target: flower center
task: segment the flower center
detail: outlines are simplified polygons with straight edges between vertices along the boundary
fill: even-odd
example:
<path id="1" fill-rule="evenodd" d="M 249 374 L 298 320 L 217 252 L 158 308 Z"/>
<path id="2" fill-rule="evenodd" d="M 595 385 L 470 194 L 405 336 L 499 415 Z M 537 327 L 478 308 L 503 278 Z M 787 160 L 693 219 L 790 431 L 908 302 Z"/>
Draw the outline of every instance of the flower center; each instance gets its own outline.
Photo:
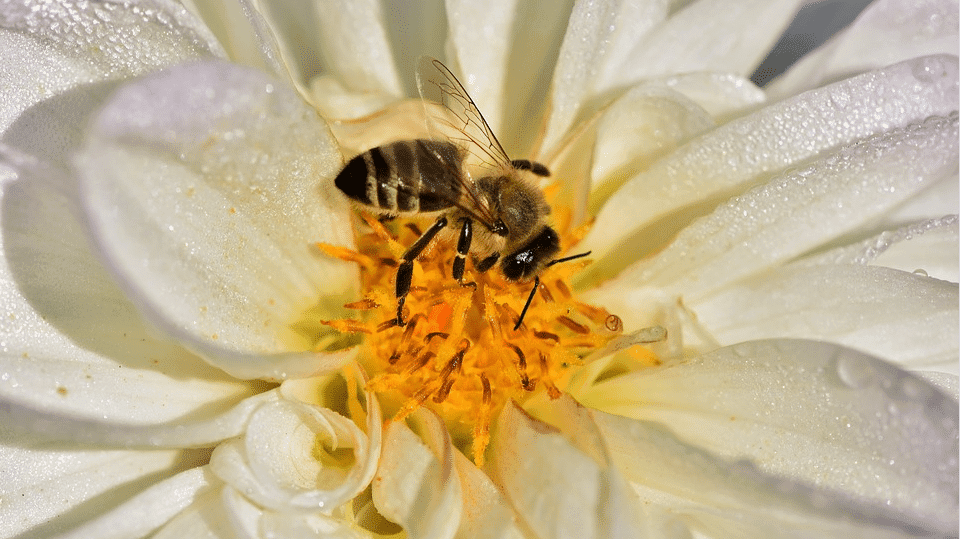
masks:
<path id="1" fill-rule="evenodd" d="M 414 224 L 396 224 L 392 233 L 374 218 L 364 217 L 369 228 L 358 235 L 358 252 L 328 245 L 319 245 L 326 253 L 360 265 L 364 298 L 344 306 L 357 311 L 357 317 L 322 322 L 343 333 L 366 333 L 359 361 L 371 376 L 368 389 L 378 394 L 385 411 L 399 421 L 422 405 L 433 410 L 445 420 L 455 444 L 482 466 L 492 420 L 509 399 L 521 402 L 541 392 L 558 399 L 572 372 L 593 351 L 603 347 L 622 332 L 622 320 L 605 310 L 576 300 L 568 284 L 570 276 L 590 262 L 578 260 L 552 266 L 542 273 L 538 289 L 520 327 L 513 330 L 533 284 L 507 281 L 496 268 L 480 274 L 468 264 L 463 287 L 451 277 L 451 265 L 456 253 L 451 242 L 435 241 L 416 261 L 412 285 L 405 302 L 405 326 L 396 325 L 395 281 L 399 258 L 421 233 Z"/>

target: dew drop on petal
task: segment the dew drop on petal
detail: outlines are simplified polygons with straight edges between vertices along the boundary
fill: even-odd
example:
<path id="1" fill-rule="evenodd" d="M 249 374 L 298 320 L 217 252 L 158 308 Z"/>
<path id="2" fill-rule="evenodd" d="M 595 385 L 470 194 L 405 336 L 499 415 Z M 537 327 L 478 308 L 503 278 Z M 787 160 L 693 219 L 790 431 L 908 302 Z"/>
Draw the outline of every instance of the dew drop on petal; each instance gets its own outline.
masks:
<path id="1" fill-rule="evenodd" d="M 853 389 L 861 389 L 867 387 L 875 382 L 877 374 L 870 364 L 865 358 L 857 356 L 843 356 L 836 359 L 836 368 L 837 374 L 842 383 Z"/>

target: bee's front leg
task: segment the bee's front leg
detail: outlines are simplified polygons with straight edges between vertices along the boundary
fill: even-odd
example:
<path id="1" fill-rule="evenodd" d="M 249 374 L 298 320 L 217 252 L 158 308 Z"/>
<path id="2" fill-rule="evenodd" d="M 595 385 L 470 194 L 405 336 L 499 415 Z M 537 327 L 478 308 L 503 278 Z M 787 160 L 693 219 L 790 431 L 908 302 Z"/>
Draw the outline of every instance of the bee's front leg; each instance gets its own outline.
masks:
<path id="1" fill-rule="evenodd" d="M 402 314 L 405 298 L 409 291 L 412 279 L 413 267 L 414 261 L 436 235 L 441 230 L 447 225 L 448 221 L 445 216 L 440 216 L 427 231 L 425 231 L 409 249 L 404 253 L 401 263 L 398 268 L 396 278 L 396 296 L 398 300 L 397 315 L 397 325 L 401 326 L 405 325 Z"/>
<path id="2" fill-rule="evenodd" d="M 457 245 L 457 253 L 453 263 L 452 275 L 458 281 L 461 286 L 472 286 L 476 289 L 476 284 L 472 282 L 468 283 L 464 283 L 463 278 L 465 267 L 465 262 L 472 240 L 472 220 L 468 218 L 461 218 L 462 226 Z"/>

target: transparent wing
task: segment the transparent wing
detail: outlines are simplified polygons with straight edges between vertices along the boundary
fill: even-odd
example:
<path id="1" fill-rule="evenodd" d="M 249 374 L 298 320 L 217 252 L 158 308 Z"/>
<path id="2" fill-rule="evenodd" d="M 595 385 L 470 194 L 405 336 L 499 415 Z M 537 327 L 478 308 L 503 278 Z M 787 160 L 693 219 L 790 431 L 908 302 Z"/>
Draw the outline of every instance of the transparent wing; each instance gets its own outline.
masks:
<path id="1" fill-rule="evenodd" d="M 430 129 L 434 138 L 449 140 L 461 148 L 466 158 L 463 164 L 465 172 L 482 176 L 495 176 L 513 172 L 513 165 L 474 102 L 460 82 L 444 64 L 435 58 L 424 56 L 419 59 L 416 76 L 419 91 L 424 103 Z M 471 178 L 460 177 L 462 198 L 455 204 L 479 221 L 491 228 L 497 225 L 494 213 L 478 194 Z"/>
<path id="2" fill-rule="evenodd" d="M 441 108 L 431 107 L 425 104 L 431 128 L 437 132 L 435 136 L 449 139 L 460 145 L 470 154 L 472 166 L 484 168 L 492 174 L 512 169 L 511 161 L 468 93 L 458 80 L 443 63 L 432 57 L 424 56 L 419 59 L 417 71 L 417 82 L 420 95 L 424 100 L 440 104 Z"/>

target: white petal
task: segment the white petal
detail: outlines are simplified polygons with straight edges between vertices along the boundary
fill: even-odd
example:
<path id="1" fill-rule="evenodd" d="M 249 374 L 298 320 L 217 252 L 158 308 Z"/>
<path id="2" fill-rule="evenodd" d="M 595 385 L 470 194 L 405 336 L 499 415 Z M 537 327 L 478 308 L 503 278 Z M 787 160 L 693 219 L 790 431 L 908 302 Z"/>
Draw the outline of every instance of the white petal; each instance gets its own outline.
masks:
<path id="1" fill-rule="evenodd" d="M 384 93 L 398 97 L 404 94 L 395 66 L 393 55 L 386 30 L 384 8 L 381 3 L 374 0 L 338 0 L 313 3 L 319 32 L 315 38 L 320 39 L 326 69 L 352 91 L 360 93 Z"/>
<path id="2" fill-rule="evenodd" d="M 745 343 L 672 365 L 608 379 L 580 398 L 586 405 L 617 414 L 664 423 L 688 443 L 709 448 L 725 458 L 753 460 L 763 472 L 817 486 L 805 501 L 833 504 L 831 491 L 843 493 L 860 506 L 861 517 L 875 520 L 880 515 L 943 534 L 957 527 L 958 484 L 957 457 L 957 403 L 919 378 L 866 355 L 823 342 L 783 340 Z M 651 439 L 657 450 L 645 445 L 640 462 L 621 462 L 631 479 L 676 494 L 689 487 L 694 489 L 680 495 L 703 501 L 712 497 L 708 472 L 684 488 L 675 480 L 682 467 L 668 473 L 668 466 L 695 466 L 696 460 L 684 455 L 672 455 L 673 449 Z M 610 441 L 611 448 L 640 433 L 642 428 L 617 420 L 622 426 L 610 429 L 621 441 Z M 820 512 L 832 519 L 847 509 L 825 505 Z"/>
<path id="3" fill-rule="evenodd" d="M 188 416 L 169 421 L 152 423 L 127 422 L 80 415 L 58 410 L 50 411 L 32 404 L 20 402 L 13 398 L 5 398 L 0 409 L 0 418 L 17 430 L 46 436 L 52 439 L 72 441 L 89 444 L 101 444 L 120 447 L 148 447 L 171 448 L 207 447 L 242 433 L 251 414 L 261 403 L 276 400 L 276 392 L 267 392 L 249 398 L 229 408 L 212 405 L 213 411 L 201 410 L 198 418 Z"/>
<path id="4" fill-rule="evenodd" d="M 86 215 L 96 244 L 124 287 L 148 318 L 212 362 L 237 377 L 288 376 L 298 356 L 303 364 L 295 367 L 309 372 L 315 354 L 281 355 L 302 350 L 309 345 L 289 327 L 308 308 L 324 297 L 326 308 L 338 305 L 353 291 L 353 269 L 316 251 L 314 241 L 349 245 L 352 237 L 346 205 L 328 184 L 341 165 L 340 153 L 322 121 L 292 91 L 259 73 L 227 64 L 211 63 L 179 67 L 130 85 L 117 94 L 98 117 L 79 161 Z"/>
<path id="5" fill-rule="evenodd" d="M 958 54 L 958 3 L 952 0 L 880 0 L 871 3 L 852 24 L 815 51 L 804 57 L 768 86 L 768 90 L 777 95 L 789 95 L 857 73 L 874 69 L 915 57 L 936 54 Z"/>
<path id="6" fill-rule="evenodd" d="M 456 69 L 467 89 L 494 133 L 502 133 L 503 110 L 506 74 L 509 66 L 508 57 L 512 45 L 507 37 L 512 31 L 518 11 L 517 0 L 499 3 L 494 9 L 485 3 L 454 0 L 446 3 L 451 45 L 455 53 L 447 66 Z M 484 47 L 476 47 L 477 43 L 484 43 Z"/>
<path id="7" fill-rule="evenodd" d="M 3 259 L 0 263 L 0 306 L 8 314 L 0 319 L 0 397 L 8 422 L 44 431 L 58 439 L 84 440 L 96 443 L 181 447 L 214 443 L 217 435 L 231 437 L 243 415 L 242 399 L 266 389 L 261 384 L 242 383 L 207 365 L 172 341 L 157 337 L 140 319 L 135 309 L 86 247 L 86 242 L 55 173 L 43 177 L 26 168 L 17 182 L 4 188 L 2 207 L 4 227 Z"/>
<path id="8" fill-rule="evenodd" d="M 1 537 L 11 537 L 31 530 L 34 536 L 45 536 L 72 529 L 110 509 L 120 506 L 141 492 L 148 499 L 156 501 L 153 489 L 170 492 L 161 480 L 201 464 L 207 457 L 207 451 L 130 451 L 99 449 L 95 447 L 53 442 L 49 439 L 35 437 L 10 428 L 5 418 L 0 427 L 0 468 L 3 472 L 3 480 L 0 484 L 0 495 L 4 501 L 0 506 Z M 179 501 L 189 497 L 189 484 L 200 488 L 202 481 L 190 479 L 184 484 L 180 475 L 165 484 L 183 495 Z M 179 499 L 169 495 L 170 509 Z M 186 475 L 197 479 L 191 471 Z"/>
<path id="9" fill-rule="evenodd" d="M 379 512 L 389 520 L 402 526 L 409 537 L 438 539 L 454 537 L 460 522 L 464 501 L 453 460 L 453 450 L 445 424 L 433 413 L 420 408 L 414 416 L 426 439 L 421 440 L 403 423 L 391 422 L 386 426 L 384 436 L 384 448 L 379 469 L 373 483 L 373 500 Z"/>
<path id="10" fill-rule="evenodd" d="M 597 128 L 597 135 L 592 162 L 591 206 L 590 213 L 595 214 L 605 199 L 628 178 L 674 150 L 680 145 L 713 127 L 715 123 L 703 109 L 682 95 L 659 84 L 649 83 L 635 86 L 609 106 L 600 117 Z"/>
<path id="11" fill-rule="evenodd" d="M 960 301 L 957 284 L 887 268 L 852 265 L 829 265 L 809 267 L 791 265 L 728 288 L 689 306 L 696 314 L 698 322 L 722 344 L 774 337 L 809 338 L 839 343 L 914 368 L 950 367 L 955 373 L 960 339 L 960 317 L 957 306 Z"/>
<path id="12" fill-rule="evenodd" d="M 960 225 L 957 215 L 950 215 L 945 217 L 928 220 L 881 233 L 862 242 L 833 249 L 807 257 L 798 262 L 805 265 L 826 264 L 869 264 L 899 269 L 956 283 L 960 280 L 958 264 L 960 244 L 958 240 Z"/>
<path id="13" fill-rule="evenodd" d="M 231 539 L 237 537 L 236 530 L 231 528 L 228 513 L 224 510 L 222 488 L 206 492 L 151 537 L 153 539 Z"/>
<path id="14" fill-rule="evenodd" d="M 887 215 L 878 226 L 879 229 L 890 229 L 895 228 L 919 221 L 934 219 L 949 215 L 955 215 L 960 214 L 960 176 L 956 173 L 951 177 L 946 177 L 941 181 L 919 194 L 904 205 Z"/>
<path id="15" fill-rule="evenodd" d="M 943 372 L 931 371 L 920 371 L 915 374 L 933 385 L 955 400 L 960 400 L 960 380 L 956 374 L 951 374 Z"/>
<path id="16" fill-rule="evenodd" d="M 213 486 L 217 480 L 204 468 L 198 467 L 182 473 L 163 481 L 136 495 L 118 507 L 58 537 L 63 539 L 74 538 L 80 539 L 94 537 L 102 539 L 136 537 L 144 536 L 162 526 L 185 509 L 189 512 L 195 510 L 195 504 L 207 495 L 215 495 L 216 491 Z M 163 537 L 162 533 L 153 537 Z"/>
<path id="17" fill-rule="evenodd" d="M 544 113 L 549 107 L 547 96 L 560 45 L 574 2 L 570 0 L 536 3 L 513 0 L 491 4 L 466 0 L 447 0 L 445 4 L 449 37 L 445 56 L 463 77 L 462 81 L 510 157 L 543 158 L 532 151 L 532 146 L 543 134 L 540 130 Z"/>
<path id="18" fill-rule="evenodd" d="M 739 280 L 777 266 L 870 222 L 937 180 L 954 172 L 958 156 L 958 134 L 957 115 L 946 118 L 936 118 L 882 135 L 846 148 L 805 168 L 788 172 L 765 185 L 729 201 L 682 231 L 671 245 L 652 258 L 632 266 L 593 295 L 629 309 L 631 300 L 624 290 L 654 287 L 681 296 L 686 303 L 695 303 L 704 296 Z"/>
<path id="19" fill-rule="evenodd" d="M 521 539 L 525 537 L 510 503 L 486 473 L 478 468 L 459 451 L 454 451 L 453 455 L 464 499 L 463 512 L 456 538 L 461 539 Z"/>
<path id="20" fill-rule="evenodd" d="M 147 424 L 168 421 L 204 410 L 208 413 L 220 412 L 261 389 L 229 378 L 174 343 L 157 337 L 140 319 L 136 311 L 88 249 L 79 223 L 74 219 L 67 198 L 56 183 L 57 173 L 42 178 L 25 169 L 17 182 L 4 188 L 2 206 L 4 228 L 2 259 L 0 263 L 0 308 L 8 314 L 0 319 L 0 399 L 53 413 L 94 418 L 105 421 Z"/>
<path id="21" fill-rule="evenodd" d="M 567 132 L 583 106 L 586 100 L 611 87 L 602 83 L 601 74 L 606 74 L 608 67 L 621 63 L 625 52 L 631 50 L 634 44 L 666 17 L 666 7 L 662 1 L 646 2 L 589 2 L 583 1 L 574 3 L 553 76 L 550 99 L 550 112 L 542 153 L 552 152 L 563 134 Z"/>
<path id="22" fill-rule="evenodd" d="M 597 447 L 585 448 L 570 441 L 552 426 L 533 419 L 512 402 L 506 405 L 498 421 L 498 430 L 494 438 L 493 465 L 497 478 L 520 516 L 538 537 L 582 539 L 609 537 L 638 537 L 634 519 L 636 496 L 624 490 L 623 480 L 617 480 L 617 472 L 606 468 L 605 455 L 597 455 Z M 576 428 L 577 419 L 565 418 Z"/>
<path id="23" fill-rule="evenodd" d="M 275 537 L 287 539 L 374 539 L 384 537 L 351 522 L 320 514 L 297 515 L 293 516 L 288 513 L 265 512 L 260 523 L 260 529 L 263 537 Z"/>
<path id="24" fill-rule="evenodd" d="M 117 1 L 96 2 L 66 1 L 45 3 L 5 2 L 0 8 L 0 80 L 4 81 L 4 91 L 0 100 L 0 131 L 5 130 L 19 114 L 39 101 L 78 85 L 129 77 L 187 60 L 224 55 L 223 51 L 208 30 L 179 4 L 165 0 L 148 0 L 134 4 Z"/>
<path id="25" fill-rule="evenodd" d="M 720 122 L 740 116 L 754 109 L 766 101 L 766 93 L 749 80 L 741 76 L 729 73 L 703 72 L 693 72 L 674 75 L 662 79 L 667 86 L 692 100 L 702 107 L 714 118 Z"/>
<path id="26" fill-rule="evenodd" d="M 597 217 L 596 225 L 581 245 L 599 258 L 609 254 L 611 259 L 594 266 L 610 265 L 609 271 L 660 247 L 663 240 L 704 209 L 697 204 L 709 204 L 711 200 L 737 192 L 766 179 L 770 175 L 841 146 L 936 115 L 947 115 L 955 110 L 958 97 L 957 58 L 931 57 L 908 62 L 842 82 L 765 108 L 750 116 L 729 123 L 685 145 L 630 181 L 612 197 Z M 657 223 L 656 234 L 646 229 Z"/>
<path id="27" fill-rule="evenodd" d="M 621 84 L 651 76 L 699 71 L 729 72 L 743 76 L 749 76 L 789 24 L 802 3 L 798 0 L 704 0 L 689 4 L 670 17 L 669 21 L 654 30 L 624 56 L 624 61 L 611 67 L 611 84 Z"/>
<path id="28" fill-rule="evenodd" d="M 912 537 L 917 528 L 884 513 L 855 504 L 841 495 L 761 473 L 747 462 L 729 462 L 681 441 L 661 424 L 594 412 L 594 419 L 604 435 L 615 464 L 624 471 L 641 501 L 642 512 L 647 528 L 670 537 L 693 537 L 766 539 L 770 537 L 787 538 L 833 537 L 871 539 Z"/>

